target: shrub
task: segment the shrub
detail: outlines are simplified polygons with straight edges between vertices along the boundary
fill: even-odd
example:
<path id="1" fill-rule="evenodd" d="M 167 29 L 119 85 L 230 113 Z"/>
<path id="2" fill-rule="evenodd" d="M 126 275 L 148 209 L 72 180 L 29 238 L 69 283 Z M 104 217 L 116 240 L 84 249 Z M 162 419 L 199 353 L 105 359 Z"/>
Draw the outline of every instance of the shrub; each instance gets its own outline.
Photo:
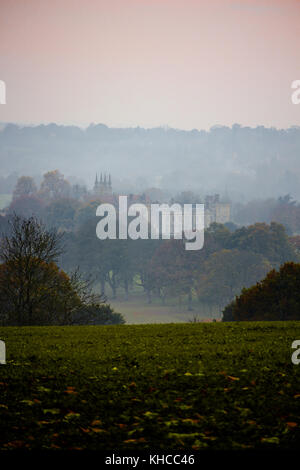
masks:
<path id="1" fill-rule="evenodd" d="M 300 320 L 300 263 L 289 262 L 282 265 L 278 272 L 274 269 L 270 271 L 264 279 L 248 289 L 243 289 L 241 295 L 236 297 L 235 301 L 228 305 L 223 312 L 223 321 L 230 321 L 229 318 L 235 321 L 239 321 L 243 320 L 250 321 L 257 321 L 264 320 L 271 321 Z"/>

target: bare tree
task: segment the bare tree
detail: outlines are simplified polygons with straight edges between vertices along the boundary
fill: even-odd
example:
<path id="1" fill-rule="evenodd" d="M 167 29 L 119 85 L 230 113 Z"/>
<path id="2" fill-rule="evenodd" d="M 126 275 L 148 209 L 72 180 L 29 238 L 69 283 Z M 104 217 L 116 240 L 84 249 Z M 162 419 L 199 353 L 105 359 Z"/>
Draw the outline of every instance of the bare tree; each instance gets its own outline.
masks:
<path id="1" fill-rule="evenodd" d="M 54 231 L 48 231 L 34 216 L 26 219 L 14 214 L 9 221 L 9 234 L 3 236 L 0 242 L 0 259 L 2 263 L 0 267 L 0 303 L 1 315 L 10 318 L 17 324 L 31 324 L 34 320 L 39 307 L 46 304 L 50 292 L 54 292 L 65 281 L 61 276 L 55 262 L 62 252 L 61 240 L 62 236 Z"/>
<path id="2" fill-rule="evenodd" d="M 36 258 L 48 263 L 52 261 L 55 262 L 63 252 L 62 240 L 63 234 L 58 234 L 56 230 L 47 230 L 43 223 L 33 216 L 27 219 L 14 213 L 9 220 L 9 235 L 4 235 L 0 241 L 0 259 L 2 262 L 17 261 L 21 258 L 29 263 L 31 259 Z"/>

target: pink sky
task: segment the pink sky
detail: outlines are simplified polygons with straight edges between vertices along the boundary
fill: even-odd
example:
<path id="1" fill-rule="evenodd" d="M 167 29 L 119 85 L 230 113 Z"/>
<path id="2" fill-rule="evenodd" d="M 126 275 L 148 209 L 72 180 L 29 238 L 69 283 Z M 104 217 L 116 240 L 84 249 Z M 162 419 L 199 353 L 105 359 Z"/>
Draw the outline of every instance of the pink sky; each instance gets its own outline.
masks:
<path id="1" fill-rule="evenodd" d="M 0 79 L 7 83 L 7 105 L 0 105 L 0 121 L 36 124 L 52 122 L 85 126 L 92 122 L 99 122 L 112 126 L 136 126 L 151 127 L 163 125 L 186 129 L 206 129 L 218 124 L 230 126 L 235 123 L 252 126 L 263 125 L 283 128 L 300 124 L 300 106 L 291 103 L 291 82 L 300 78 L 300 0 L 48 0 L 0 0 Z"/>

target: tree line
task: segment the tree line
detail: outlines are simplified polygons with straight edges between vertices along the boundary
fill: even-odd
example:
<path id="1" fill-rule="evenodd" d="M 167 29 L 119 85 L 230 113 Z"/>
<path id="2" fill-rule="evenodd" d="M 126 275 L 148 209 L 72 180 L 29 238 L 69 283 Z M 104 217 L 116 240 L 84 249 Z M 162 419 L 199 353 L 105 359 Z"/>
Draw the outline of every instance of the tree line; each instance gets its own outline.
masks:
<path id="1" fill-rule="evenodd" d="M 188 310 L 192 310 L 194 301 L 217 305 L 220 310 L 232 300 L 244 287 L 248 287 L 260 280 L 272 269 L 278 267 L 288 261 L 299 261 L 299 254 L 287 235 L 283 226 L 274 222 L 269 224 L 259 223 L 237 229 L 233 232 L 223 225 L 214 223 L 205 231 L 204 248 L 198 251 L 186 251 L 183 240 L 99 240 L 94 232 L 98 219 L 94 216 L 89 218 L 76 230 L 67 234 L 67 250 L 61 261 L 67 271 L 77 265 L 86 273 L 91 273 L 100 287 L 101 294 L 105 294 L 108 285 L 111 290 L 113 298 L 117 297 L 118 290 L 123 289 L 127 299 L 137 284 L 143 289 L 146 302 L 151 303 L 153 296 L 159 297 L 164 304 L 167 298 L 176 298 L 179 303 L 186 301 Z"/>
<path id="2" fill-rule="evenodd" d="M 212 224 L 205 232 L 204 246 L 202 250 L 190 252 L 185 250 L 182 240 L 99 240 L 96 236 L 96 226 L 99 219 L 95 216 L 100 200 L 84 197 L 69 184 L 57 170 L 46 174 L 38 189 L 31 177 L 20 177 L 13 193 L 13 200 L 5 216 L 0 217 L 0 229 L 8 235 L 10 230 L 8 220 L 14 212 L 25 218 L 34 216 L 41 220 L 47 230 L 56 230 L 58 234 L 64 232 L 64 250 L 57 255 L 57 263 L 69 277 L 78 269 L 87 277 L 91 277 L 94 290 L 101 296 L 106 296 L 109 288 L 110 295 L 115 299 L 121 291 L 125 293 L 125 299 L 129 298 L 138 286 L 144 293 L 145 302 L 151 303 L 154 298 L 159 298 L 163 305 L 169 299 L 176 299 L 178 303 L 185 302 L 188 310 L 192 310 L 195 302 L 203 302 L 209 305 L 216 305 L 220 311 L 245 289 L 263 279 L 270 270 L 277 269 L 284 263 L 289 261 L 298 262 L 300 243 L 297 236 L 289 237 L 283 224 L 258 222 L 247 226 L 238 227 L 231 223 L 226 225 Z M 288 195 L 280 200 L 281 208 L 290 207 L 292 213 L 295 205 Z"/>

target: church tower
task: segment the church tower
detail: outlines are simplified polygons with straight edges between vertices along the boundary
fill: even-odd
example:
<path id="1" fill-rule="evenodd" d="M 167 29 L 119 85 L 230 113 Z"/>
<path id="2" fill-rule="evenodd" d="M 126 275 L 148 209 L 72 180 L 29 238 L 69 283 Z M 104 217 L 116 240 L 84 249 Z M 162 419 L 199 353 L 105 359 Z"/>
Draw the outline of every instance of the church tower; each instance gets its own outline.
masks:
<path id="1" fill-rule="evenodd" d="M 96 193 L 98 189 L 98 181 L 97 172 L 96 175 L 94 186 L 94 192 Z"/>
<path id="2" fill-rule="evenodd" d="M 102 171 L 100 175 L 100 180 L 98 180 L 97 172 L 96 175 L 95 182 L 93 191 L 94 195 L 99 197 L 112 194 L 112 184 L 111 177 L 110 173 L 107 177 L 106 173 L 102 174 Z"/>

